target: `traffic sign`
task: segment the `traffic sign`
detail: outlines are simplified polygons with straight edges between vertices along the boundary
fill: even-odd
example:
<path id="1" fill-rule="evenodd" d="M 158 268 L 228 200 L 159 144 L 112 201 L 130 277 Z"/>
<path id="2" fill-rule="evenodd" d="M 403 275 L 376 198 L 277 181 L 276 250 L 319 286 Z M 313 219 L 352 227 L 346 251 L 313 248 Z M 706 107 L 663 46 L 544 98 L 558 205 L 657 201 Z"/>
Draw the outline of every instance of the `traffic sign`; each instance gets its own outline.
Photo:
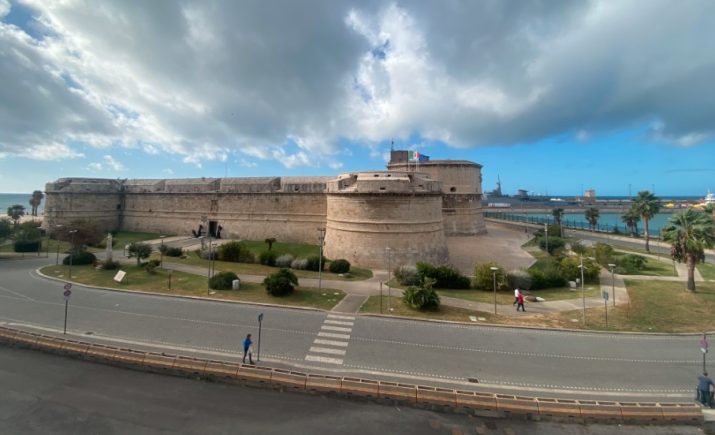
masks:
<path id="1" fill-rule="evenodd" d="M 68 289 L 64 291 L 63 294 L 66 299 L 69 299 L 71 295 L 72 291 Z"/>
<path id="2" fill-rule="evenodd" d="M 67 283 L 64 285 L 64 289 L 68 291 L 71 289 L 72 285 L 71 283 Z"/>
<path id="3" fill-rule="evenodd" d="M 608 301 L 609 297 L 609 293 L 606 291 L 602 291 L 602 298 L 606 301 Z"/>
<path id="4" fill-rule="evenodd" d="M 258 321 L 261 322 L 262 322 L 264 315 L 263 313 L 260 313 L 258 317 Z"/>
<path id="5" fill-rule="evenodd" d="M 702 353 L 707 353 L 708 351 L 708 343 L 706 338 L 704 336 L 700 341 L 700 348 Z"/>

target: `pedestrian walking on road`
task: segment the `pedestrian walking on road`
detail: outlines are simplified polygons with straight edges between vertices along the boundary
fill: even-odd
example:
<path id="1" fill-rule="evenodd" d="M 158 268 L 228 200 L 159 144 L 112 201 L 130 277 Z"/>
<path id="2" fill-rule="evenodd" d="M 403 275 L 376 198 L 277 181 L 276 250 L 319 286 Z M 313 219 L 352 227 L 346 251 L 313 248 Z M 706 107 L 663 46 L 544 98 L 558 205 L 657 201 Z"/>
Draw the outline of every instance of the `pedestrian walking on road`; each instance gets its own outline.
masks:
<path id="1" fill-rule="evenodd" d="M 524 302 L 524 298 L 522 294 L 519 292 L 517 299 L 517 312 L 521 306 L 521 310 L 525 312 Z"/>
<path id="2" fill-rule="evenodd" d="M 246 356 L 248 355 L 250 364 L 253 365 L 254 363 L 252 359 L 252 345 L 251 334 L 248 334 L 243 342 L 243 349 L 244 351 L 243 358 L 242 362 L 245 363 L 246 361 Z"/>
<path id="3" fill-rule="evenodd" d="M 518 287 L 514 290 L 514 300 L 513 305 L 516 305 L 518 302 L 518 298 L 521 292 L 520 291 Z"/>
<path id="4" fill-rule="evenodd" d="M 715 385 L 709 377 L 707 372 L 703 372 L 703 375 L 698 377 L 698 391 L 699 401 L 706 407 L 712 407 L 713 405 L 711 398 L 711 393 L 710 391 L 711 387 Z"/>

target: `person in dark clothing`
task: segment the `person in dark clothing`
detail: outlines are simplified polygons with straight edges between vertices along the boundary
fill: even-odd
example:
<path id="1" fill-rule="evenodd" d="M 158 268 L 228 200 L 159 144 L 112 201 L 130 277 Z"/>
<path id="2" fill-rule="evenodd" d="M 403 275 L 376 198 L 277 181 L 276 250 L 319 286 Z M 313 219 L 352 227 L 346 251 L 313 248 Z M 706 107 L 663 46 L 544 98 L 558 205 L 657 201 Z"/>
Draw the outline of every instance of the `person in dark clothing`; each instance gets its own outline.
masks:
<path id="1" fill-rule="evenodd" d="M 246 356 L 248 355 L 250 364 L 253 365 L 254 363 L 252 359 L 252 345 L 251 334 L 248 334 L 243 342 L 243 349 L 244 351 L 243 358 L 242 362 L 245 363 L 246 361 Z"/>
<path id="2" fill-rule="evenodd" d="M 707 407 L 712 407 L 710 388 L 714 385 L 712 380 L 708 376 L 708 372 L 703 372 L 703 375 L 698 377 L 698 385 L 699 399 L 702 404 Z"/>
<path id="3" fill-rule="evenodd" d="M 521 309 L 521 310 L 525 312 L 524 301 L 524 296 L 520 292 L 517 298 L 518 303 L 517 306 L 517 310 L 518 312 L 520 307 Z"/>

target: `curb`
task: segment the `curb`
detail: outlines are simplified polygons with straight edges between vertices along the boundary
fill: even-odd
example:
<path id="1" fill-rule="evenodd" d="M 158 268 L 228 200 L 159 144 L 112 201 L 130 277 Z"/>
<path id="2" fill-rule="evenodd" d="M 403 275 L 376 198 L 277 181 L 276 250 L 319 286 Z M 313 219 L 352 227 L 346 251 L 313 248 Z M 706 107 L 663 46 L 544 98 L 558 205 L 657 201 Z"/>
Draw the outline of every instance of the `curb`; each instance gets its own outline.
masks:
<path id="1" fill-rule="evenodd" d="M 328 376 L 216 360 L 212 360 L 108 346 L 26 332 L 0 326 L 0 342 L 7 344 L 141 371 L 255 386 L 283 391 L 293 391 L 367 400 L 393 405 L 397 403 L 439 411 L 464 412 L 473 415 L 532 420 L 552 420 L 576 423 L 653 424 L 681 424 L 702 425 L 705 417 L 700 406 L 694 403 L 632 402 L 572 400 L 523 396 L 495 393 L 486 393 L 348 377 Z"/>

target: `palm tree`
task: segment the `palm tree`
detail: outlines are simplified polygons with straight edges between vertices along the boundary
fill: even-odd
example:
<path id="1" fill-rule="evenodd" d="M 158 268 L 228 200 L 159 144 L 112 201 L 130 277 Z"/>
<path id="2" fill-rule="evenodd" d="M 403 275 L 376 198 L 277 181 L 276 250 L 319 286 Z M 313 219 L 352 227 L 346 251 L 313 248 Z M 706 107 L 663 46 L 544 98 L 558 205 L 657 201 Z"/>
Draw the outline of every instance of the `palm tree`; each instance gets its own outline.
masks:
<path id="1" fill-rule="evenodd" d="M 16 204 L 9 207 L 8 207 L 7 211 L 7 215 L 13 220 L 16 226 L 19 222 L 20 218 L 25 215 L 25 207 L 19 204 Z"/>
<path id="2" fill-rule="evenodd" d="M 648 191 L 641 191 L 634 200 L 633 207 L 643 219 L 644 227 L 645 246 L 647 252 L 650 252 L 649 245 L 649 222 L 652 217 L 660 211 L 660 200 L 652 193 Z"/>
<path id="3" fill-rule="evenodd" d="M 562 238 L 563 236 L 562 231 L 562 227 L 561 225 L 564 214 L 564 209 L 562 208 L 555 208 L 553 209 L 552 210 L 552 215 L 554 218 L 556 225 L 558 225 L 559 229 L 559 234 Z"/>
<path id="4" fill-rule="evenodd" d="M 595 226 L 596 228 L 599 217 L 599 211 L 597 208 L 593 207 L 588 207 L 585 211 L 584 215 L 586 219 L 589 223 L 589 229 L 595 229 Z"/>
<path id="5" fill-rule="evenodd" d="M 32 196 L 29 201 L 29 203 L 31 206 L 31 215 L 33 216 L 37 216 L 38 214 L 38 209 L 41 203 L 44 196 L 43 192 L 39 190 L 35 190 L 34 192 L 33 190 Z"/>
<path id="6" fill-rule="evenodd" d="M 638 235 L 638 224 L 640 221 L 640 213 L 632 207 L 624 213 L 621 217 L 622 222 L 627 226 L 630 233 L 632 237 Z"/>
<path id="7" fill-rule="evenodd" d="M 671 255 L 673 259 L 687 264 L 688 273 L 687 288 L 690 292 L 695 292 L 694 270 L 697 262 L 704 260 L 704 250 L 715 246 L 715 222 L 710 214 L 688 209 L 673 215 L 668 224 L 661 232 L 663 240 L 671 244 Z"/>

